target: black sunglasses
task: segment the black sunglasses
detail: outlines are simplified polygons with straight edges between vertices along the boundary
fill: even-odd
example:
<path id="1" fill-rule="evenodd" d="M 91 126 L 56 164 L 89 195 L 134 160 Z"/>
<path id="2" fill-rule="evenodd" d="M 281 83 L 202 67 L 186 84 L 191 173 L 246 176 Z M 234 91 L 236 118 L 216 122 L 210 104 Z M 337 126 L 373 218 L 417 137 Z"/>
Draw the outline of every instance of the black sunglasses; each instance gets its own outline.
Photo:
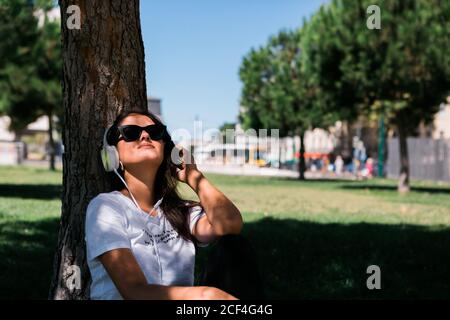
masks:
<path id="1" fill-rule="evenodd" d="M 143 127 L 136 125 L 124 125 L 126 126 L 121 126 L 117 128 L 120 134 L 117 141 L 123 140 L 127 142 L 132 142 L 140 139 L 142 131 L 146 131 L 152 140 L 160 140 L 165 138 L 166 132 L 166 126 L 162 125 L 151 125 Z"/>

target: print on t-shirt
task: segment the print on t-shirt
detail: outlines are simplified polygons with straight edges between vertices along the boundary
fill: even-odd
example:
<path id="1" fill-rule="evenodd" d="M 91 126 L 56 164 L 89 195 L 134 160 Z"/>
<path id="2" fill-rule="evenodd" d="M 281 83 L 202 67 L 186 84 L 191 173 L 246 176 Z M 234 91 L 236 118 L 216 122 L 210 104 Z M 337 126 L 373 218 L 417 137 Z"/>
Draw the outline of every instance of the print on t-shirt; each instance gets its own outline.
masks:
<path id="1" fill-rule="evenodd" d="M 166 244 L 170 241 L 173 240 L 177 240 L 180 236 L 175 230 L 171 229 L 167 230 L 163 230 L 163 232 L 156 234 L 152 236 L 147 229 L 142 229 L 145 233 L 147 237 L 147 239 L 143 242 L 147 245 L 154 245 L 153 241 L 153 237 L 154 238 L 157 244 L 162 243 Z"/>

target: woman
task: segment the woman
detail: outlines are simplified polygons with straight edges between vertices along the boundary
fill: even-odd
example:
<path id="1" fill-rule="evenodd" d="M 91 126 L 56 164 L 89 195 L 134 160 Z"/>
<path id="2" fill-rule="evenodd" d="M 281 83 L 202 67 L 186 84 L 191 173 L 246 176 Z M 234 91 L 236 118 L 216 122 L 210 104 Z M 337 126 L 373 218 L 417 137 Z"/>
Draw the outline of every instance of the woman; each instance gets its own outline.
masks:
<path id="1" fill-rule="evenodd" d="M 217 288 L 204 286 L 193 287 L 195 256 L 195 244 L 203 246 L 226 234 L 240 234 L 243 222 L 240 212 L 229 199 L 209 182 L 192 161 L 175 166 L 171 160 L 171 155 L 174 145 L 164 125 L 151 113 L 139 111 L 121 113 L 105 134 L 104 147 L 111 146 L 116 147 L 119 163 L 118 170 L 113 169 L 120 181 L 115 182 L 118 187 L 115 191 L 100 194 L 91 201 L 87 209 L 86 218 L 86 240 L 88 265 L 92 276 L 91 299 L 235 299 L 235 297 Z M 177 181 L 187 183 L 199 197 L 200 204 L 182 200 L 176 192 Z M 105 168 L 109 167 L 111 159 L 106 159 Z"/>

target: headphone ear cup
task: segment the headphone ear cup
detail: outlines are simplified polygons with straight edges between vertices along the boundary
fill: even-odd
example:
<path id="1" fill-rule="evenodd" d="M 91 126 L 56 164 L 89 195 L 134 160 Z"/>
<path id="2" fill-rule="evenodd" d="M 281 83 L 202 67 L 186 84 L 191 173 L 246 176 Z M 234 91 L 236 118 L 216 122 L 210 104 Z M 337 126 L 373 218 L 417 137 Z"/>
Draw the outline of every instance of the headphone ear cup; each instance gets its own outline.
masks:
<path id="1" fill-rule="evenodd" d="M 109 172 L 113 171 L 118 169 L 120 164 L 119 157 L 117 150 L 115 146 L 107 146 L 109 145 L 102 147 L 101 153 L 101 157 L 103 166 L 106 171 Z"/>

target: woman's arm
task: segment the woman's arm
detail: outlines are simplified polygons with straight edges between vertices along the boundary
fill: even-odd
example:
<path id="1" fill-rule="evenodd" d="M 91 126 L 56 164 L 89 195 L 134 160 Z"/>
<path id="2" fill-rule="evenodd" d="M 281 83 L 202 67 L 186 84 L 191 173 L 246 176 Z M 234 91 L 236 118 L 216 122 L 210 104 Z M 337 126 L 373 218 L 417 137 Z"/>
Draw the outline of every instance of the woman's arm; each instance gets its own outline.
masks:
<path id="1" fill-rule="evenodd" d="M 227 234 L 238 234 L 241 232 L 243 224 L 243 220 L 239 210 L 231 201 L 208 180 L 196 167 L 195 170 L 191 170 L 188 176 L 187 183 L 194 191 L 198 195 L 201 204 L 206 213 L 206 216 L 201 218 L 197 223 L 194 233 L 200 242 L 211 242 L 209 241 L 204 241 L 206 237 L 221 236 Z"/>
<path id="2" fill-rule="evenodd" d="M 191 286 L 175 286 L 153 285 L 148 284 L 146 278 L 130 249 L 115 249 L 102 254 L 99 258 L 121 295 L 125 299 L 150 300 L 236 300 L 236 298 L 219 289 L 212 287 L 201 286 L 197 287 Z"/>
<path id="3" fill-rule="evenodd" d="M 207 215 L 202 217 L 196 224 L 193 234 L 200 242 L 207 243 L 213 241 L 216 237 L 228 234 L 240 234 L 243 224 L 243 220 L 238 208 L 199 171 L 192 156 L 190 162 L 186 162 L 189 152 L 183 153 L 183 162 L 177 172 L 177 176 L 178 180 L 188 184 L 198 196 L 201 204 Z"/>

